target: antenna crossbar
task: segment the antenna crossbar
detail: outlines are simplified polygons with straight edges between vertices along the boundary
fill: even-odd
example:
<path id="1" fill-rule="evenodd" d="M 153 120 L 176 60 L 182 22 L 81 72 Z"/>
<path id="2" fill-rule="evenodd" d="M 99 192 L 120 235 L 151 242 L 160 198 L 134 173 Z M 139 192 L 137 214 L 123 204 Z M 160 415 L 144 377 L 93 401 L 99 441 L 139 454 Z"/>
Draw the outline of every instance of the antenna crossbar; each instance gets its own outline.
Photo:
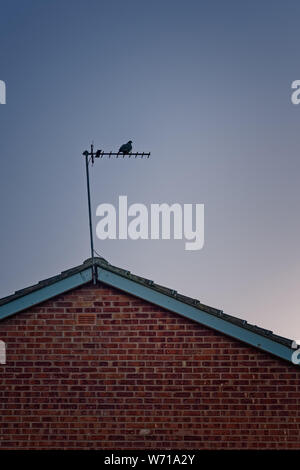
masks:
<path id="1" fill-rule="evenodd" d="M 144 158 L 149 158 L 151 154 L 150 152 L 131 152 L 127 153 L 119 152 L 105 152 L 101 150 L 97 150 L 95 153 L 92 149 L 90 152 L 86 151 L 82 154 L 85 156 L 90 156 L 93 164 L 95 158 L 103 158 L 104 156 L 108 156 L 109 158 L 114 157 L 118 158 L 121 157 L 123 158 L 128 157 L 133 157 L 135 158 L 139 157 Z"/>

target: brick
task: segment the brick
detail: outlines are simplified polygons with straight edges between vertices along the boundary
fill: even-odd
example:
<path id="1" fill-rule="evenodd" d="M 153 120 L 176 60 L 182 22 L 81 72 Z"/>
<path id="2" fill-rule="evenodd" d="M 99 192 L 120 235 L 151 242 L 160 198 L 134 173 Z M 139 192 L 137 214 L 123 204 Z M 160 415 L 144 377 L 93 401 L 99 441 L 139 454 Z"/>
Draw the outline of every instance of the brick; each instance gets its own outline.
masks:
<path id="1" fill-rule="evenodd" d="M 7 365 L 1 365 L 0 394 L 0 449 L 7 449 L 196 449 L 300 449 L 300 380 L 298 368 L 263 352 L 149 303 L 100 284 L 96 286 L 90 284 L 64 294 L 26 311 L 0 322 L 0 338 L 6 341 L 8 348 Z M 142 434 L 145 429 L 151 434 Z"/>

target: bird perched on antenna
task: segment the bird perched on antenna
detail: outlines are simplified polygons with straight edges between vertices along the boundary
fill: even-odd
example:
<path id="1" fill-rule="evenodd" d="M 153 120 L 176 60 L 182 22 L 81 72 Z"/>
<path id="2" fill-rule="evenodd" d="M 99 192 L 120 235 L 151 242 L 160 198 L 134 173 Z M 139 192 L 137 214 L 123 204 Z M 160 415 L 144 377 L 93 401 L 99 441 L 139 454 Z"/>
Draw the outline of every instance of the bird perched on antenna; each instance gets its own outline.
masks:
<path id="1" fill-rule="evenodd" d="M 129 141 L 125 144 L 122 145 L 119 150 L 119 153 L 128 154 L 132 151 L 132 142 L 131 140 Z"/>

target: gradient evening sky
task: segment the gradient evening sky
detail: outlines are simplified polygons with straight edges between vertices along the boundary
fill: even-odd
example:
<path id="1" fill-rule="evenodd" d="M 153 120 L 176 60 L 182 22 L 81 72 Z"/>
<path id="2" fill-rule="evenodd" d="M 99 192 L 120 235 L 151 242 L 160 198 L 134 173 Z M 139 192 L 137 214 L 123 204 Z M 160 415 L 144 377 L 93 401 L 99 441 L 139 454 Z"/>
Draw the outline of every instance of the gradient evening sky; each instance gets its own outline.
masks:
<path id="1" fill-rule="evenodd" d="M 0 178 L 1 223 L 0 244 L 1 274 L 0 297 L 81 263 L 90 256 L 84 159 L 81 154 L 93 140 L 96 148 L 116 151 L 122 143 L 132 139 L 135 151 L 152 151 L 150 160 L 100 160 L 91 170 L 91 178 L 94 222 L 96 208 L 102 201 L 117 204 L 119 195 L 128 195 L 128 203 L 205 203 L 205 245 L 201 251 L 184 251 L 184 241 L 165 241 L 95 240 L 95 249 L 111 263 L 201 300 L 206 303 L 290 338 L 300 339 L 300 249 L 300 184 L 300 107 L 291 103 L 291 82 L 300 78 L 299 55 L 300 31 L 299 27 L 300 5 L 298 1 L 253 0 L 249 1 L 106 0 L 0 0 L 0 77 L 7 85 L 7 105 L 0 105 Z"/>

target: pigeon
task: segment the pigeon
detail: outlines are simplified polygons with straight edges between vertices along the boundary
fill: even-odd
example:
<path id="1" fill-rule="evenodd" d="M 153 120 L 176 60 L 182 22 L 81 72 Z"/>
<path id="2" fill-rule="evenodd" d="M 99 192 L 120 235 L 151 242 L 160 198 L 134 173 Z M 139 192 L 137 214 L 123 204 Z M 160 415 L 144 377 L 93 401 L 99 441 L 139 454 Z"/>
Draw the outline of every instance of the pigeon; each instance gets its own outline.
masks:
<path id="1" fill-rule="evenodd" d="M 119 150 L 119 153 L 128 154 L 131 152 L 132 148 L 132 142 L 131 140 L 129 141 L 125 144 L 122 145 Z"/>

